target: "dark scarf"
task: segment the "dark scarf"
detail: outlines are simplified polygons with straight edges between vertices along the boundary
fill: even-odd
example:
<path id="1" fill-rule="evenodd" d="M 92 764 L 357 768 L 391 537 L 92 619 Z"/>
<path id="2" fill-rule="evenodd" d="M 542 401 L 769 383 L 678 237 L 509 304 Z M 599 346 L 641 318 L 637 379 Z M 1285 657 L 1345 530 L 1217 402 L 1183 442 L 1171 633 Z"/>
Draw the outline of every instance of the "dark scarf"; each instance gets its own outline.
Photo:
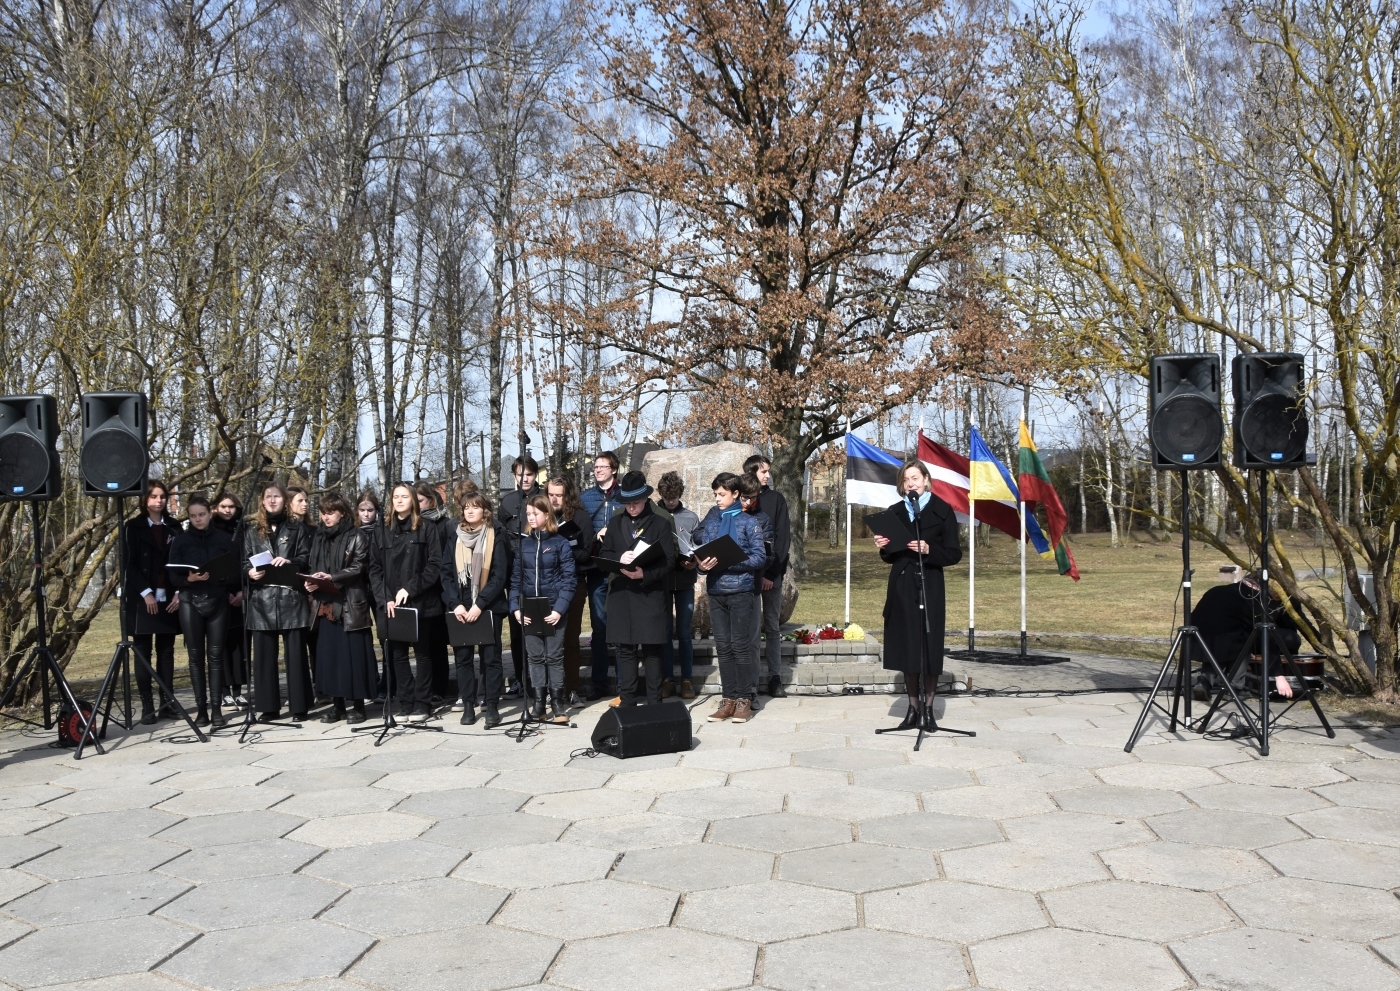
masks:
<path id="1" fill-rule="evenodd" d="M 348 517 L 343 517 L 334 527 L 320 526 L 317 534 L 319 538 L 313 542 L 311 557 L 309 565 L 312 572 L 334 573 L 340 563 L 334 559 L 333 549 L 337 538 L 351 528 L 351 524 Z"/>

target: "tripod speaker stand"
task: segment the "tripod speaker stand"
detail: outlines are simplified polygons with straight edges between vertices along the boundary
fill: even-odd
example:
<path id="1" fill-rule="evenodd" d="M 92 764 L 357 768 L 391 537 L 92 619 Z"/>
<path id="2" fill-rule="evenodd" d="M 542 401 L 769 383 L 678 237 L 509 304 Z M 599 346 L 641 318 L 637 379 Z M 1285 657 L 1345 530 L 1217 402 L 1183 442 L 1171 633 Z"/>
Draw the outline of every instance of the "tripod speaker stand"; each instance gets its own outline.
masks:
<path id="1" fill-rule="evenodd" d="M 100 743 L 91 736 L 92 715 L 83 721 L 82 711 L 63 672 L 47 642 L 46 605 L 43 577 L 41 528 L 37 499 L 31 502 L 33 523 L 32 528 L 34 571 L 34 591 L 36 615 L 36 642 L 24 664 L 16 674 L 0 701 L 0 711 L 7 707 L 36 664 L 41 666 L 41 687 L 45 729 L 53 729 L 49 677 L 53 679 L 63 697 L 81 722 L 79 739 L 84 743 L 90 738 L 99 754 L 105 753 Z M 80 758 L 82 747 L 81 742 L 74 758 Z M 38 725 L 19 717 L 13 717 L 32 725 Z"/>
<path id="2" fill-rule="evenodd" d="M 1223 684 L 1222 695 L 1228 691 L 1234 706 L 1244 719 L 1253 736 L 1261 737 L 1244 704 L 1223 672 L 1197 627 L 1192 624 L 1191 615 L 1192 610 L 1190 552 L 1190 506 L 1189 473 L 1180 471 L 1182 496 L 1182 553 L 1183 569 L 1181 583 L 1183 602 L 1183 625 L 1178 628 L 1164 663 L 1124 749 L 1130 753 L 1141 735 L 1150 711 L 1155 708 L 1170 718 L 1170 731 L 1176 733 L 1181 702 L 1185 700 L 1183 725 L 1190 726 L 1192 703 L 1191 675 L 1193 645 L 1199 648 L 1201 654 Z M 1174 660 L 1177 666 L 1172 693 L 1171 708 L 1169 712 L 1157 700 Z"/>

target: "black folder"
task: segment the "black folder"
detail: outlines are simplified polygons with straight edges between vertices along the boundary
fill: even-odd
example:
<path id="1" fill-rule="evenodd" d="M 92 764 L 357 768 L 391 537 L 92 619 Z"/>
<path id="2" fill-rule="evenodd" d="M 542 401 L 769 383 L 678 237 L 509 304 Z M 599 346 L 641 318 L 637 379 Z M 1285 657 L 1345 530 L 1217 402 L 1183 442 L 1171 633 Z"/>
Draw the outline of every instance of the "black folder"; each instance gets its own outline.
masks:
<path id="1" fill-rule="evenodd" d="M 603 557 L 594 557 L 593 562 L 599 569 L 611 572 L 619 572 L 624 569 L 629 569 L 647 566 L 664 557 L 664 550 L 661 544 L 658 542 L 649 546 L 629 564 L 623 564 L 621 561 Z"/>
<path id="2" fill-rule="evenodd" d="M 396 642 L 415 643 L 419 640 L 419 620 L 417 608 L 397 605 L 394 616 L 389 616 L 385 611 L 383 627 L 380 631 L 382 639 Z"/>
<path id="3" fill-rule="evenodd" d="M 579 539 L 583 534 L 583 531 L 575 524 L 571 521 L 564 521 L 558 525 L 558 533 L 566 539 L 573 546 L 577 546 Z"/>
<path id="4" fill-rule="evenodd" d="M 239 578 L 240 557 L 232 552 L 226 552 L 213 558 L 201 565 L 168 564 L 167 568 L 180 568 L 191 573 L 204 572 L 210 574 L 206 584 L 213 585 L 233 583 Z"/>
<path id="5" fill-rule="evenodd" d="M 694 555 L 697 562 L 714 557 L 718 562 L 714 571 L 719 572 L 743 562 L 748 557 L 745 552 L 730 535 L 726 534 L 695 548 Z"/>
<path id="6" fill-rule="evenodd" d="M 869 514 L 862 518 L 872 533 L 888 538 L 893 543 L 902 546 L 915 539 L 915 532 L 906 509 L 902 505 L 896 508 L 890 508 L 877 513 Z"/>
<path id="7" fill-rule="evenodd" d="M 454 613 L 449 612 L 446 617 L 450 645 L 454 647 L 471 646 L 491 644 L 495 642 L 495 632 L 492 614 L 484 610 L 480 617 L 474 622 L 469 623 L 459 620 Z"/>

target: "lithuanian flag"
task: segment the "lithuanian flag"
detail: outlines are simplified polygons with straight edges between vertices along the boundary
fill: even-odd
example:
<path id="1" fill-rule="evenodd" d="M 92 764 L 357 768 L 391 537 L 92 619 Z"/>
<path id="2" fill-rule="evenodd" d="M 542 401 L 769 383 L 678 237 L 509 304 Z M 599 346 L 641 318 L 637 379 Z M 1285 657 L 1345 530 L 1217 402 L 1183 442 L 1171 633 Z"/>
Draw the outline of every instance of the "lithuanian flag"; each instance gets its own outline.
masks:
<path id="1" fill-rule="evenodd" d="M 1048 526 L 1059 573 L 1068 574 L 1077 582 L 1080 576 L 1067 539 L 1067 514 L 1057 492 L 1049 479 L 1027 425 L 1022 420 L 1019 433 L 1019 490 L 1029 509 L 1036 503 L 1043 505 L 1046 511 Z"/>

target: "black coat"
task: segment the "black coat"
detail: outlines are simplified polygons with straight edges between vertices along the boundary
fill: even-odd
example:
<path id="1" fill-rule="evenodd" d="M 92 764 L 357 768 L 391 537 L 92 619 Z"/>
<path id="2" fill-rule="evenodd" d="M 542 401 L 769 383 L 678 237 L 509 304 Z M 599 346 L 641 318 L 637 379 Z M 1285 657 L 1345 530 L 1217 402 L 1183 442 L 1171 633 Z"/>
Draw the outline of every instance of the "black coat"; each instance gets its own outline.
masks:
<path id="1" fill-rule="evenodd" d="M 644 566 L 642 579 L 632 579 L 618 573 L 611 574 L 606 603 L 607 624 L 606 628 L 607 642 L 615 644 L 663 644 L 668 636 L 666 591 L 669 577 L 677 562 L 677 547 L 671 521 L 655 512 L 649 501 L 642 513 L 634 519 L 624 511 L 611 519 L 603 538 L 599 556 L 615 560 L 641 540 L 663 547 L 663 557 Z"/>
<path id="2" fill-rule="evenodd" d="M 211 526 L 229 535 L 231 546 L 239 554 L 243 543 L 243 524 L 241 519 L 226 521 L 216 514 L 211 522 Z M 243 629 L 245 621 L 243 603 L 236 606 L 230 605 L 228 629 Z M 246 591 L 246 568 L 240 568 L 240 578 L 229 590 L 232 595 Z"/>
<path id="3" fill-rule="evenodd" d="M 335 528 L 317 527 L 312 536 L 307 573 L 326 573 L 340 590 L 340 596 L 326 590 L 311 594 L 314 605 L 329 604 L 332 611 L 332 621 L 343 623 L 346 632 L 365 629 L 371 625 L 372 610 L 368 588 L 369 560 L 369 542 L 365 534 L 347 520 L 342 520 Z"/>
<path id="4" fill-rule="evenodd" d="M 917 520 L 920 537 L 929 544 L 929 553 L 923 556 L 929 627 L 928 665 L 925 669 L 926 689 L 931 691 L 942 672 L 946 606 L 943 568 L 957 564 L 962 556 L 956 519 L 951 508 L 936 495 L 931 495 L 928 503 L 920 512 Z M 892 543 L 880 551 L 882 559 L 891 564 L 884 610 L 884 634 L 883 665 L 885 669 L 918 673 L 922 630 L 919 603 L 919 556 L 905 546 L 897 546 Z M 906 502 L 890 507 L 897 512 L 905 512 Z"/>
<path id="5" fill-rule="evenodd" d="M 595 540 L 590 514 L 580 508 L 574 515 L 571 521 L 580 531 L 577 537 L 569 541 L 574 554 L 575 570 L 581 581 L 583 571 L 592 568 L 592 550 Z M 562 514 L 555 513 L 556 523 L 562 524 L 564 520 L 560 518 Z"/>
<path id="6" fill-rule="evenodd" d="M 766 486 L 760 491 L 759 502 L 759 509 L 767 515 L 772 525 L 772 543 L 769 562 L 763 576 L 773 581 L 776 586 L 781 587 L 781 581 L 788 567 L 791 547 L 791 523 L 788 505 L 784 496 L 774 489 Z"/>
<path id="7" fill-rule="evenodd" d="M 501 494 L 499 510 L 495 515 L 496 522 L 508 531 L 520 530 L 523 523 L 525 501 L 533 496 L 543 494 L 543 491 L 537 483 L 529 490 L 514 489 Z"/>
<path id="8" fill-rule="evenodd" d="M 204 530 L 198 530 L 192 525 L 180 531 L 169 546 L 168 564 L 202 565 L 226 553 L 236 553 L 231 535 L 224 529 L 215 527 L 212 523 Z M 189 577 L 192 572 L 190 568 L 167 568 L 170 584 L 182 594 L 216 594 L 225 596 L 240 590 L 241 584 L 236 577 L 227 583 L 219 583 L 208 580 L 190 583 Z"/>
<path id="9" fill-rule="evenodd" d="M 508 563 L 509 555 L 502 529 L 493 522 L 494 538 L 492 557 L 487 564 L 487 576 L 474 603 L 468 601 L 469 589 L 459 583 L 455 562 L 455 546 L 457 539 L 455 528 L 442 549 L 441 595 L 446 611 L 451 612 L 460 604 L 470 609 L 473 604 L 485 611 L 504 616 L 508 610 L 506 591 L 508 586 L 509 570 Z"/>
<path id="10" fill-rule="evenodd" d="M 172 583 L 166 566 L 171 545 L 180 531 L 178 524 L 167 516 L 162 524 L 150 525 L 147 515 L 143 514 L 124 523 L 125 540 L 127 547 L 127 568 L 123 579 L 124 599 L 133 633 L 140 635 L 181 633 L 178 612 L 167 612 L 166 608 L 179 590 Z M 154 615 L 148 612 L 142 593 L 147 590 L 166 590 L 165 600 Z"/>
<path id="11" fill-rule="evenodd" d="M 271 584 L 267 575 L 259 581 L 248 578 L 249 593 L 245 613 L 245 628 L 255 631 L 293 630 L 309 627 L 311 619 L 309 598 L 301 581 L 294 579 L 295 586 Z M 304 525 L 281 516 L 278 523 L 269 525 L 268 538 L 262 536 L 255 520 L 245 521 L 242 565 L 245 575 L 250 571 L 249 559 L 258 553 L 269 552 L 274 556 L 288 559 L 296 572 L 305 573 L 308 565 L 310 534 Z"/>
<path id="12" fill-rule="evenodd" d="M 375 544 L 371 551 L 370 580 L 381 630 L 385 621 L 384 604 L 395 599 L 400 589 L 406 589 L 410 596 L 404 605 L 419 609 L 419 620 L 444 614 L 440 581 L 442 554 L 440 531 L 435 523 L 421 521 L 417 529 L 411 529 L 409 520 L 392 519 L 375 533 Z"/>
<path id="13" fill-rule="evenodd" d="M 1191 621 L 1199 630 L 1216 661 L 1226 673 L 1242 652 L 1253 633 L 1256 609 L 1261 593 L 1242 582 L 1213 586 L 1203 594 L 1191 612 Z M 1271 598 L 1271 618 L 1286 649 L 1291 653 L 1297 652 L 1301 643 L 1301 636 L 1279 600 Z M 1271 665 L 1270 675 L 1281 673 L 1275 666 Z M 1257 642 L 1252 653 L 1261 653 Z M 1276 644 L 1271 649 L 1271 655 L 1278 653 Z M 1196 658 L 1203 663 L 1205 658 Z"/>

